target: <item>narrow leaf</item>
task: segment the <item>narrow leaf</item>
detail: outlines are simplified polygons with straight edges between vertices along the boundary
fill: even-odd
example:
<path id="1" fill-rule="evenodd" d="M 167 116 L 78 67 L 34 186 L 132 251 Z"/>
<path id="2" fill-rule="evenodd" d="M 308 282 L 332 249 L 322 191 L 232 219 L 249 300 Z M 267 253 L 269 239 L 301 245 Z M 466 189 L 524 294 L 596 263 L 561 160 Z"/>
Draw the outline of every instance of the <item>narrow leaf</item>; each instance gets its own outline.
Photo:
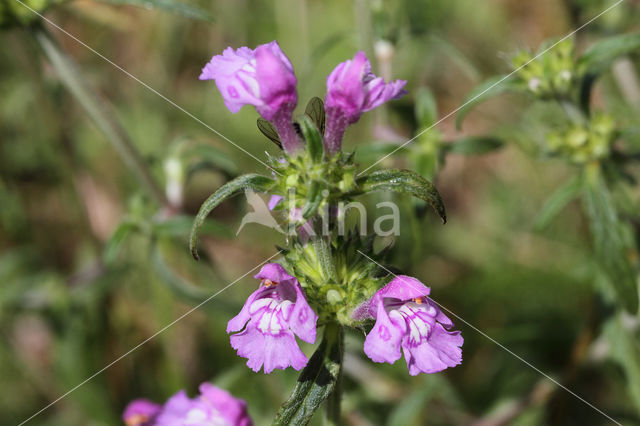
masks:
<path id="1" fill-rule="evenodd" d="M 640 32 L 625 34 L 603 39 L 595 43 L 588 48 L 578 60 L 578 64 L 585 74 L 600 74 L 609 67 L 620 57 L 640 50 Z"/>
<path id="2" fill-rule="evenodd" d="M 323 100 L 317 97 L 313 97 L 306 106 L 305 113 L 307 115 L 311 118 L 323 136 L 325 129 L 325 121 L 326 121 L 324 105 Z"/>
<path id="3" fill-rule="evenodd" d="M 419 127 L 428 127 L 434 124 L 437 119 L 437 104 L 434 96 L 431 90 L 425 87 L 421 87 L 416 94 L 415 109 L 415 117 Z"/>
<path id="4" fill-rule="evenodd" d="M 277 145 L 282 150 L 282 144 L 279 135 L 276 130 L 272 123 L 262 118 L 257 118 L 257 126 L 261 133 Z"/>
<path id="5" fill-rule="evenodd" d="M 223 185 L 204 202 L 200 208 L 191 228 L 190 241 L 190 249 L 193 256 L 197 261 L 199 258 L 197 251 L 197 236 L 200 228 L 211 211 L 226 199 L 246 189 L 251 189 L 257 192 L 266 192 L 275 182 L 270 178 L 255 174 L 248 174 L 239 177 Z"/>
<path id="6" fill-rule="evenodd" d="M 477 105 L 489 99 L 514 88 L 513 84 L 506 75 L 499 75 L 490 78 L 481 83 L 473 89 L 470 92 L 457 113 L 455 124 L 457 129 L 460 129 L 463 121 L 467 114 Z"/>
<path id="7" fill-rule="evenodd" d="M 322 186 L 319 181 L 310 181 L 307 196 L 307 201 L 302 211 L 302 215 L 303 219 L 307 219 L 311 217 L 317 210 L 323 198 L 322 191 Z"/>
<path id="8" fill-rule="evenodd" d="M 282 406 L 273 422 L 273 426 L 288 425 L 307 425 L 311 420 L 314 414 L 334 389 L 340 373 L 343 355 L 343 339 L 341 327 L 336 324 L 327 324 L 325 328 L 323 340 L 318 348 L 311 358 L 298 379 L 297 383 L 291 396 Z"/>
<path id="9" fill-rule="evenodd" d="M 496 137 L 488 136 L 471 136 L 452 141 L 444 145 L 446 152 L 463 155 L 482 155 L 501 148 L 504 144 L 503 140 Z"/>
<path id="10" fill-rule="evenodd" d="M 138 229 L 138 225 L 133 222 L 127 221 L 122 221 L 117 227 L 107 242 L 105 246 L 103 257 L 105 263 L 110 264 L 115 260 L 123 243 L 131 233 Z"/>
<path id="11" fill-rule="evenodd" d="M 327 238 L 320 233 L 318 236 L 313 239 L 313 243 L 316 254 L 321 267 L 322 273 L 326 281 L 337 282 L 337 275 L 331 252 L 331 247 Z"/>
<path id="12" fill-rule="evenodd" d="M 356 181 L 358 189 L 351 195 L 356 195 L 376 191 L 389 191 L 399 193 L 407 193 L 428 203 L 442 219 L 443 223 L 446 223 L 446 215 L 444 203 L 440 195 L 433 184 L 415 172 L 407 170 L 388 169 L 386 170 L 381 170 L 359 178 Z"/>
<path id="13" fill-rule="evenodd" d="M 591 167 L 586 170 L 587 174 L 584 183 L 583 203 L 589 221 L 593 242 L 595 254 L 602 268 L 606 272 L 610 282 L 616 291 L 618 300 L 622 303 L 629 312 L 635 313 L 638 306 L 638 297 L 636 283 L 636 274 L 628 259 L 630 249 L 608 188 L 598 168 Z"/>
<path id="14" fill-rule="evenodd" d="M 321 162 L 323 151 L 323 139 L 316 126 L 309 116 L 303 115 L 298 118 L 298 122 L 302 134 L 306 142 L 308 153 L 313 162 Z"/>
<path id="15" fill-rule="evenodd" d="M 566 205 L 577 197 L 581 192 L 583 183 L 579 177 L 574 177 L 573 179 L 556 189 L 550 197 L 546 201 L 540 210 L 534 224 L 533 228 L 538 231 L 543 229 L 564 209 Z"/>

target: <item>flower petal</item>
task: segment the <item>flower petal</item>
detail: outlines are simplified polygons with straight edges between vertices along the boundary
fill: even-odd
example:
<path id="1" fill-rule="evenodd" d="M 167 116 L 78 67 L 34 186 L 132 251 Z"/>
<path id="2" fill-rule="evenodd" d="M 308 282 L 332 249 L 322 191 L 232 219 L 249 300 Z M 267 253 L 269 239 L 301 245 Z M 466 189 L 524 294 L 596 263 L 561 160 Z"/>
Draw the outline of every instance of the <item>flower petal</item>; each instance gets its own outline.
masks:
<path id="1" fill-rule="evenodd" d="M 364 351 L 369 358 L 376 362 L 384 362 L 393 363 L 399 359 L 401 355 L 400 346 L 405 327 L 403 323 L 397 323 L 392 320 L 387 313 L 384 308 L 382 300 L 378 299 L 377 317 L 375 325 L 366 337 L 364 345 Z"/>
<path id="2" fill-rule="evenodd" d="M 230 338 L 232 347 L 237 350 L 238 355 L 243 357 L 248 358 L 247 364 L 253 371 L 258 372 L 264 366 L 264 370 L 265 374 L 269 374 L 274 368 L 283 369 L 291 366 L 298 371 L 305 366 L 308 360 L 305 355 L 301 351 L 291 331 L 283 331 L 280 335 L 276 336 L 267 335 L 260 332 L 253 323 L 249 323 L 245 330 L 237 334 L 231 335 Z"/>
<path id="3" fill-rule="evenodd" d="M 146 399 L 138 399 L 129 403 L 125 409 L 122 416 L 124 423 L 128 426 L 150 426 L 154 424 L 156 418 L 162 407 L 158 404 L 152 402 Z"/>
<path id="4" fill-rule="evenodd" d="M 299 284 L 295 285 L 296 301 L 289 320 L 289 325 L 292 331 L 302 340 L 309 343 L 314 343 L 316 338 L 316 324 L 319 316 L 311 309 Z"/>
<path id="5" fill-rule="evenodd" d="M 420 373 L 435 373 L 456 365 L 460 364 L 462 360 L 462 352 L 460 347 L 463 343 L 463 339 L 459 331 L 453 332 L 446 331 L 440 324 L 435 324 L 428 339 L 419 345 L 415 346 L 409 344 L 405 341 L 403 344 L 404 356 L 411 375 L 416 375 Z"/>

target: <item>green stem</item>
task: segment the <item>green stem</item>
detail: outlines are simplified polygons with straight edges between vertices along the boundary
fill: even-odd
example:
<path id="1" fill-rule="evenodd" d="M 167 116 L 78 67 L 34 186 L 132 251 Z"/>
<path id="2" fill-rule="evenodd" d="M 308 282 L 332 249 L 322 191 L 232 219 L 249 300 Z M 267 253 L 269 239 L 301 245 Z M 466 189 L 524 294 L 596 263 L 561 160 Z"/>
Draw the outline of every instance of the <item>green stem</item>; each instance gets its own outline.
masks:
<path id="1" fill-rule="evenodd" d="M 341 403 L 343 387 L 342 385 L 343 379 L 343 369 L 342 367 L 344 355 L 344 332 L 342 327 L 336 323 L 330 323 L 325 326 L 325 339 L 330 342 L 333 341 L 338 340 L 340 363 L 340 368 L 335 385 L 333 390 L 327 399 L 325 411 L 325 425 L 330 426 L 336 426 L 341 424 Z"/>
<path id="2" fill-rule="evenodd" d="M 73 60 L 60 49 L 46 30 L 41 27 L 34 30 L 36 39 L 58 75 L 61 81 L 76 99 L 118 152 L 126 164 L 134 173 L 142 185 L 159 205 L 164 206 L 168 204 L 163 192 L 156 182 L 143 159 L 121 126 L 110 111 L 106 102 L 100 98 L 98 94 L 92 90 Z"/>

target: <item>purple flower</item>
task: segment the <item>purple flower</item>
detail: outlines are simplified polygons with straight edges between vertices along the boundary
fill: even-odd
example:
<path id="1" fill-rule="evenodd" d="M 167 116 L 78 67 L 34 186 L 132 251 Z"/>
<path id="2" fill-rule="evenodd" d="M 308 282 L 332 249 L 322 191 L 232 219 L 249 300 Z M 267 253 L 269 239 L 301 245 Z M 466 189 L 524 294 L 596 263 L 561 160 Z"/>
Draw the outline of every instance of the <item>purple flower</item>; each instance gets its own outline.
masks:
<path id="1" fill-rule="evenodd" d="M 247 413 L 247 405 L 245 401 L 234 397 L 226 391 L 205 382 L 199 386 L 200 395 L 195 398 L 190 399 L 183 390 L 172 396 L 165 404 L 157 419 L 155 426 L 176 426 L 180 425 L 209 426 L 225 425 L 242 426 L 251 426 L 252 422 Z"/>
<path id="2" fill-rule="evenodd" d="M 348 60 L 339 64 L 327 78 L 327 93 L 325 97 L 326 127 L 324 140 L 326 150 L 332 154 L 340 150 L 342 138 L 347 126 L 358 121 L 362 113 L 377 107 L 387 101 L 401 96 L 406 92 L 402 90 L 406 83 L 403 79 L 387 83 L 380 77 L 376 77 L 371 71 L 371 65 L 364 52 L 358 51 L 352 60 Z"/>
<path id="3" fill-rule="evenodd" d="M 255 106 L 260 115 L 273 123 L 277 130 L 284 147 L 288 153 L 293 153 L 303 145 L 296 133 L 292 123 L 292 115 L 297 103 L 296 79 L 291 62 L 282 51 L 276 41 L 261 45 L 254 50 L 247 47 L 242 47 L 236 50 L 230 47 L 224 50 L 222 55 L 213 56 L 203 69 L 199 80 L 214 80 L 224 100 L 226 106 L 231 112 L 236 113 L 245 105 L 251 105 Z"/>
<path id="4" fill-rule="evenodd" d="M 159 405 L 145 399 L 138 399 L 129 403 L 125 409 L 122 417 L 126 426 L 154 426 L 156 418 L 162 407 Z"/>
<path id="5" fill-rule="evenodd" d="M 280 264 L 271 263 L 264 266 L 255 277 L 262 280 L 260 288 L 250 295 L 240 313 L 228 322 L 227 333 L 242 331 L 230 336 L 231 345 L 239 355 L 248 359 L 247 365 L 257 373 L 264 364 L 264 371 L 267 375 L 275 368 L 284 369 L 290 366 L 297 370 L 304 367 L 308 360 L 297 344 L 294 334 L 304 341 L 311 343 L 315 342 L 317 316 L 308 304 L 299 283 L 296 278 L 288 274 Z"/>
<path id="6" fill-rule="evenodd" d="M 398 276 L 374 295 L 369 306 L 369 314 L 376 319 L 376 323 L 366 338 L 364 346 L 365 354 L 375 362 L 395 363 L 401 356 L 400 348 L 402 347 L 410 375 L 438 372 L 461 363 L 463 339 L 459 331 L 448 331 L 454 324 L 428 296 L 431 290 L 415 278 L 407 276 Z"/>
<path id="7" fill-rule="evenodd" d="M 245 401 L 234 397 L 226 391 L 205 382 L 199 386 L 200 395 L 192 399 L 187 396 L 186 392 L 182 390 L 170 397 L 163 406 L 142 399 L 131 402 L 125 410 L 123 416 L 126 426 L 216 426 L 220 425 L 239 426 L 252 426 L 252 421 L 247 412 L 247 405 Z"/>

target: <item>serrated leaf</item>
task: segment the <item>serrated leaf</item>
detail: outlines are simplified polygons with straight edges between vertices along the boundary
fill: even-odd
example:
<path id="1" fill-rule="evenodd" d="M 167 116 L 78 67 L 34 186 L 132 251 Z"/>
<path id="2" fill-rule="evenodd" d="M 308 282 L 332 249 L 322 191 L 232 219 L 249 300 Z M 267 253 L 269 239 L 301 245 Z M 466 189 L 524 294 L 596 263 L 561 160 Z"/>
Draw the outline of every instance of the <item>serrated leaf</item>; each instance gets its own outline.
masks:
<path id="1" fill-rule="evenodd" d="M 496 137 L 488 136 L 471 136 L 455 140 L 445 144 L 444 149 L 449 153 L 464 155 L 482 155 L 501 148 L 504 144 L 503 140 Z"/>
<path id="2" fill-rule="evenodd" d="M 202 20 L 212 22 L 213 18 L 208 12 L 198 7 L 181 1 L 173 0 L 102 0 L 108 3 L 118 5 L 131 5 L 146 8 L 144 9 L 154 8 L 181 15 L 188 18 Z"/>
<path id="3" fill-rule="evenodd" d="M 508 75 L 498 75 L 488 79 L 481 83 L 471 90 L 457 113 L 455 124 L 457 129 L 459 130 L 465 117 L 474 107 L 483 102 L 504 92 L 515 89 L 515 87 L 512 81 L 510 81 Z"/>
<path id="4" fill-rule="evenodd" d="M 335 388 L 340 373 L 343 355 L 343 339 L 341 327 L 336 324 L 327 324 L 325 328 L 324 336 L 320 345 L 311 358 L 299 377 L 293 392 L 289 399 L 282 406 L 273 422 L 273 426 L 290 425 L 307 425 L 311 420 L 314 414 Z"/>
<path id="5" fill-rule="evenodd" d="M 438 116 L 436 100 L 431 90 L 425 87 L 421 87 L 416 94 L 415 109 L 415 117 L 419 127 L 428 127 L 432 125 L 436 122 Z"/>
<path id="6" fill-rule="evenodd" d="M 197 251 L 197 236 L 200 228 L 211 211 L 226 199 L 246 189 L 251 189 L 257 192 L 266 192 L 275 182 L 271 179 L 262 175 L 252 174 L 247 174 L 239 177 L 223 185 L 204 202 L 200 208 L 198 213 L 195 218 L 191 229 L 190 240 L 190 250 L 194 258 L 198 261 L 199 257 Z"/>
<path id="7" fill-rule="evenodd" d="M 324 103 L 321 99 L 317 97 L 313 97 L 308 103 L 305 109 L 305 114 L 309 116 L 312 119 L 320 133 L 320 134 L 324 135 L 326 118 L 325 115 Z"/>
<path id="8" fill-rule="evenodd" d="M 257 118 L 257 126 L 260 132 L 269 139 L 273 142 L 281 149 L 283 148 L 280 139 L 279 135 L 276 129 L 272 123 L 262 118 Z"/>
<path id="9" fill-rule="evenodd" d="M 300 127 L 300 130 L 306 142 L 307 152 L 314 163 L 320 162 L 323 154 L 323 139 L 316 126 L 310 117 L 306 115 L 298 117 L 298 123 Z"/>
<path id="10" fill-rule="evenodd" d="M 624 232 L 608 188 L 598 168 L 591 167 L 586 170 L 587 174 L 583 186 L 583 202 L 585 211 L 588 218 L 593 241 L 594 251 L 599 262 L 609 279 L 617 294 L 617 298 L 629 312 L 636 313 L 638 306 L 638 299 L 636 279 L 636 273 L 629 261 L 628 257 L 630 249 L 623 233 Z"/>
<path id="11" fill-rule="evenodd" d="M 574 177 L 568 182 L 556 189 L 543 205 L 534 223 L 533 228 L 538 231 L 544 229 L 558 214 L 570 202 L 579 196 L 583 186 L 582 178 L 578 177 Z"/>
<path id="12" fill-rule="evenodd" d="M 370 174 L 356 179 L 357 189 L 352 195 L 356 195 L 376 191 L 389 191 L 399 193 L 406 193 L 423 200 L 429 204 L 436 212 L 445 224 L 446 222 L 446 215 L 444 203 L 440 195 L 433 184 L 417 173 L 409 170 L 389 169 L 374 172 Z"/>
<path id="13" fill-rule="evenodd" d="M 622 56 L 635 52 L 640 51 L 640 33 L 630 33 L 603 39 L 591 45 L 578 60 L 578 65 L 585 74 L 599 74 L 613 64 L 613 62 Z"/>

